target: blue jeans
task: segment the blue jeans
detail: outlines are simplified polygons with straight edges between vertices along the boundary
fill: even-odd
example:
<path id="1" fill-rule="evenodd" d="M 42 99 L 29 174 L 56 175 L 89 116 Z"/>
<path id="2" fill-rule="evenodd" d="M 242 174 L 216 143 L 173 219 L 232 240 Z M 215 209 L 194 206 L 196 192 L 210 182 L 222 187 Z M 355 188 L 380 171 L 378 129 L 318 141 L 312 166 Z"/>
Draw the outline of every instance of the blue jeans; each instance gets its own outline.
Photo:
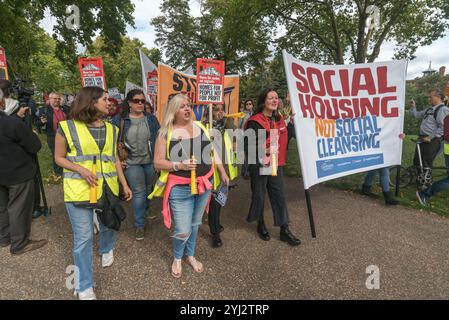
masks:
<path id="1" fill-rule="evenodd" d="M 370 171 L 369 171 L 365 177 L 364 184 L 364 185 L 368 186 L 372 186 L 374 177 L 375 177 L 376 173 L 379 173 L 380 178 L 380 182 L 383 192 L 389 192 L 390 190 L 389 168 L 387 167 L 385 168 L 378 169 Z"/>
<path id="2" fill-rule="evenodd" d="M 445 165 L 448 170 L 448 177 L 447 177 L 432 184 L 432 186 L 425 190 L 424 193 L 427 197 L 430 197 L 448 188 L 449 188 L 449 155 L 444 155 L 445 159 Z"/>
<path id="3" fill-rule="evenodd" d="M 202 217 L 211 194 L 210 189 L 201 195 L 191 195 L 190 185 L 179 185 L 172 188 L 169 198 L 169 203 L 171 210 L 173 219 L 175 224 L 173 238 L 172 240 L 174 256 L 177 259 L 181 259 L 185 255 L 192 257 L 194 257 L 198 230 L 202 222 Z"/>
<path id="4" fill-rule="evenodd" d="M 150 164 L 136 165 L 130 165 L 124 172 L 125 176 L 130 187 L 133 193 L 133 197 L 131 201 L 132 206 L 134 214 L 134 227 L 142 229 L 145 227 L 145 212 L 149 207 L 151 202 L 147 197 L 150 192 L 150 187 L 151 189 L 154 174 L 155 174 L 153 165 L 151 162 Z"/>
<path id="5" fill-rule="evenodd" d="M 93 277 L 93 210 L 77 207 L 71 203 L 65 203 L 66 208 L 71 222 L 73 234 L 73 253 L 75 266 L 78 268 L 79 276 L 76 282 L 76 291 L 81 292 L 94 286 Z M 104 226 L 100 223 L 100 240 L 99 253 L 104 254 L 114 249 L 116 242 L 117 232 Z"/>

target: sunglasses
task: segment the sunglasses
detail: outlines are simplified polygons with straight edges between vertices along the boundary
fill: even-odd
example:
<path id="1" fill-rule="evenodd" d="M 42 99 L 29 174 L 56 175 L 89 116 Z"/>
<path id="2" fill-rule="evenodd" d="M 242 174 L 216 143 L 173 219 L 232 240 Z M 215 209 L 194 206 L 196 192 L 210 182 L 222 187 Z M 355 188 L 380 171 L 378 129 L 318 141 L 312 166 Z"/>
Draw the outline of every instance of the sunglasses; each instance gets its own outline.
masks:
<path id="1" fill-rule="evenodd" d="M 146 102 L 146 100 L 144 99 L 132 99 L 129 101 L 135 104 L 145 104 Z"/>

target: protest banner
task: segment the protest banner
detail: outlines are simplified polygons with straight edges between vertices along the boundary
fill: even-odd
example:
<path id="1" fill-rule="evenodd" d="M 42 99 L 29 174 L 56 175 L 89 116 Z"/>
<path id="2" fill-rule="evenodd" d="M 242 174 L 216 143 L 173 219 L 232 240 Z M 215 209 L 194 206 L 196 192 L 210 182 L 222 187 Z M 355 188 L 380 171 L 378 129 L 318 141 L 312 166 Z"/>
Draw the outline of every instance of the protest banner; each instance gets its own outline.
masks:
<path id="1" fill-rule="evenodd" d="M 145 93 L 147 96 L 147 98 L 152 100 L 157 94 L 157 67 L 146 55 L 140 48 L 139 53 L 141 63 L 142 75 L 142 87 L 145 88 Z"/>
<path id="2" fill-rule="evenodd" d="M 184 94 L 188 96 L 192 104 L 195 117 L 195 120 L 202 120 L 207 108 L 207 104 L 197 102 L 197 93 L 196 76 L 187 74 L 176 70 L 164 64 L 159 63 L 158 68 L 158 78 L 159 88 L 158 86 L 157 116 L 160 122 L 162 120 L 164 110 L 168 103 L 170 97 L 180 93 Z M 224 78 L 224 109 L 227 114 L 238 113 L 239 97 L 239 75 L 226 75 Z"/>
<path id="3" fill-rule="evenodd" d="M 303 179 L 310 216 L 311 214 L 310 196 L 307 190 L 314 185 L 329 180 L 357 173 L 401 164 L 402 150 L 402 140 L 398 137 L 403 131 L 407 61 L 397 61 L 363 64 L 341 65 L 320 65 L 298 60 L 283 50 L 284 63 L 291 103 L 293 108 L 295 129 Z"/>
<path id="4" fill-rule="evenodd" d="M 197 101 L 200 103 L 223 103 L 223 96 L 225 64 L 224 61 L 198 58 L 197 61 Z"/>
<path id="5" fill-rule="evenodd" d="M 9 80 L 8 73 L 7 63 L 5 49 L 1 47 L 0 48 L 0 79 Z"/>
<path id="6" fill-rule="evenodd" d="M 103 88 L 103 90 L 106 90 L 106 84 L 104 71 L 103 66 L 102 57 L 93 57 L 91 58 L 79 58 L 78 63 L 79 61 L 79 66 L 82 83 L 82 87 L 91 86 L 95 86 Z"/>
<path id="7" fill-rule="evenodd" d="M 305 189 L 321 182 L 364 171 L 401 164 L 402 148 L 402 141 L 399 136 L 403 129 L 405 97 L 406 61 L 396 61 L 377 63 L 331 66 L 313 64 L 296 59 L 284 51 L 284 60 L 290 97 L 295 116 L 295 127 L 302 168 Z"/>
<path id="8" fill-rule="evenodd" d="M 108 91 L 108 96 L 111 98 L 117 99 L 117 100 L 121 99 L 121 95 L 119 89 L 116 87 L 112 88 L 109 88 Z"/>

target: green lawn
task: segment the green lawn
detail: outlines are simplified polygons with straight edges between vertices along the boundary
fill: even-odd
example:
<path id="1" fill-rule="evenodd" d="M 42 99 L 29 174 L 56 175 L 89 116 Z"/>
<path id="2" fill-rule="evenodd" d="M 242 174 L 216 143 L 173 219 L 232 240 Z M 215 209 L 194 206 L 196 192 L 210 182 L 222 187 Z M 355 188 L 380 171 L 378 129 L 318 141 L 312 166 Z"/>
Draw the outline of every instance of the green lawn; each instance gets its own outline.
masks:
<path id="1" fill-rule="evenodd" d="M 449 194 L 449 190 L 446 190 L 431 198 L 431 205 L 429 208 L 425 208 L 420 205 L 415 195 L 416 187 L 412 184 L 404 189 L 400 189 L 399 199 L 402 205 L 415 208 L 431 211 L 443 216 L 449 216 L 448 198 Z M 358 193 L 360 189 L 365 173 L 347 176 L 326 182 L 323 184 L 340 189 L 353 191 Z M 286 175 L 294 177 L 301 177 L 301 172 L 296 142 L 293 138 L 290 143 L 286 167 L 285 169 Z M 416 136 L 407 136 L 404 142 L 402 164 L 405 167 L 412 165 L 415 145 L 410 139 L 416 139 Z M 372 190 L 379 196 L 379 201 L 383 201 L 382 191 L 379 185 L 378 175 Z M 434 164 L 434 166 L 444 166 L 444 162 L 443 155 L 439 155 Z M 441 175 L 444 172 L 440 170 L 437 174 Z M 394 188 L 392 188 L 392 192 L 394 192 Z"/>
<path id="2" fill-rule="evenodd" d="M 62 182 L 62 179 L 58 180 L 56 180 L 54 175 L 53 173 L 52 156 L 51 152 L 48 147 L 47 142 L 46 135 L 44 134 L 40 134 L 39 137 L 41 141 L 42 145 L 42 147 L 38 155 L 42 176 L 44 184 L 58 184 Z"/>

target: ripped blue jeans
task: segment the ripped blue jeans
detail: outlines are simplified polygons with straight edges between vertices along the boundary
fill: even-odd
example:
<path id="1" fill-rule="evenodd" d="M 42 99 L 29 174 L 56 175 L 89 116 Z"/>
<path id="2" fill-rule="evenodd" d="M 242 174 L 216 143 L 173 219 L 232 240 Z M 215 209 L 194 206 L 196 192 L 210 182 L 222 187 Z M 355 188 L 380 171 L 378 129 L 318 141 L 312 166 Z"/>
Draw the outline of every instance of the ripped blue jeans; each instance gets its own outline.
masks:
<path id="1" fill-rule="evenodd" d="M 202 222 L 202 218 L 212 190 L 208 190 L 201 195 L 191 195 L 190 185 L 179 185 L 173 187 L 170 193 L 169 200 L 173 220 L 175 225 L 172 240 L 174 257 L 181 260 L 184 255 L 191 257 L 194 257 L 197 238 L 198 230 Z"/>

